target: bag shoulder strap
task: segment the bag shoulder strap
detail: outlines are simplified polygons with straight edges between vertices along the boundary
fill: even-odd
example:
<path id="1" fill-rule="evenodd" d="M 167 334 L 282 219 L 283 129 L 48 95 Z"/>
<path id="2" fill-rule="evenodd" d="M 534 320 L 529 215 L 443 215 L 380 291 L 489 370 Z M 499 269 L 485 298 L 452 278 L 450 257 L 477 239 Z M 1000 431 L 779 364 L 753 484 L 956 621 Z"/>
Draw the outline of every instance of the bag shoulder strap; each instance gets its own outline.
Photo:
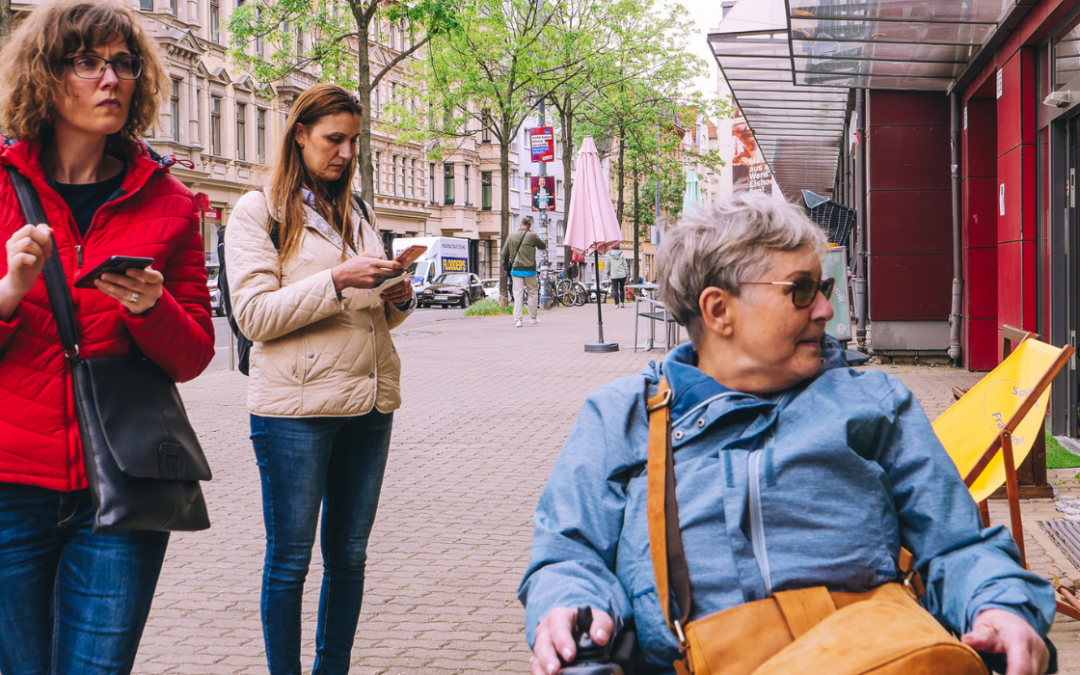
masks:
<path id="1" fill-rule="evenodd" d="M 53 242 L 53 253 L 45 261 L 43 272 L 47 291 L 66 357 L 70 360 L 78 360 L 78 332 L 75 318 L 74 305 L 54 237 Z M 5 167 L 17 196 L 26 224 L 49 224 L 36 189 L 28 179 L 11 166 Z"/>
<path id="2" fill-rule="evenodd" d="M 647 409 L 649 416 L 649 441 L 647 467 L 647 506 L 649 537 L 659 602 L 669 628 L 679 641 L 681 648 L 685 651 L 687 644 L 684 629 L 691 609 L 691 585 L 681 535 L 675 487 L 674 461 L 671 440 L 671 423 L 670 410 L 672 391 L 665 379 L 660 382 L 657 394 L 647 400 Z M 677 606 L 670 606 L 673 598 Z"/>
<path id="3" fill-rule="evenodd" d="M 528 232 L 523 232 L 519 240 L 517 248 L 515 250 L 514 254 L 511 258 L 511 270 L 516 263 L 518 255 L 519 255 L 521 247 L 522 247 L 527 236 Z M 518 231 L 521 232 L 521 230 Z"/>

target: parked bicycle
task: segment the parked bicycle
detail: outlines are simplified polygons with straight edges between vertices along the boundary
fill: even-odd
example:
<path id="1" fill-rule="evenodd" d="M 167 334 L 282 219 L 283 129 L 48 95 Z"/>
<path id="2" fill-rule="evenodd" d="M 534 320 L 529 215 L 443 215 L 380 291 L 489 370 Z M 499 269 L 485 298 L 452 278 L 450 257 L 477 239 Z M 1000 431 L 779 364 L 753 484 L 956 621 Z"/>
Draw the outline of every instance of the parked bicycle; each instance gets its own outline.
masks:
<path id="1" fill-rule="evenodd" d="M 584 285 L 577 281 L 575 281 L 564 271 L 559 273 L 557 281 L 555 282 L 556 296 L 559 302 L 565 306 L 579 306 L 584 305 L 587 300 L 587 292 Z"/>

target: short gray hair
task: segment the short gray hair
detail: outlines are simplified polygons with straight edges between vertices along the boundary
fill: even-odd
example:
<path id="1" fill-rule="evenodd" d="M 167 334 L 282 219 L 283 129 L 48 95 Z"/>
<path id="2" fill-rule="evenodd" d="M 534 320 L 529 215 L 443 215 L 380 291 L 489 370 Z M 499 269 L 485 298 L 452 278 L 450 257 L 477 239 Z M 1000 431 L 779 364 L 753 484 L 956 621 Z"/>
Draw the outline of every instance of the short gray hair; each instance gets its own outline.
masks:
<path id="1" fill-rule="evenodd" d="M 695 346 L 700 346 L 703 328 L 699 305 L 700 294 L 708 287 L 718 287 L 736 297 L 740 295 L 740 282 L 750 280 L 765 269 L 774 251 L 791 251 L 810 246 L 823 254 L 828 244 L 825 232 L 808 218 L 800 207 L 759 193 L 740 191 L 727 198 L 684 216 L 676 227 L 666 233 L 657 253 L 657 264 L 660 298 L 677 322 L 686 327 Z"/>

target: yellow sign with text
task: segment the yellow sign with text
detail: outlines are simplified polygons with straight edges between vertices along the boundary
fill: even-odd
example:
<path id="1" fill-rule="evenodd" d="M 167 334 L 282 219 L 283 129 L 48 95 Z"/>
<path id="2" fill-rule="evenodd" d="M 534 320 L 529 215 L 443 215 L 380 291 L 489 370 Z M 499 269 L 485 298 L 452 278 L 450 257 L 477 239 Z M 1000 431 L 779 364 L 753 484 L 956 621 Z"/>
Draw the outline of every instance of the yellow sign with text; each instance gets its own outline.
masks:
<path id="1" fill-rule="evenodd" d="M 1013 353 L 935 421 L 932 428 L 957 466 L 961 476 L 965 476 L 976 464 L 1061 353 L 1060 349 L 1039 341 L 1024 340 Z M 1014 460 L 1017 466 L 1028 456 L 1038 435 L 1043 433 L 1044 417 L 1050 394 L 1050 386 L 1043 394 L 1013 433 Z M 1003 456 L 999 451 L 969 490 L 977 502 L 983 501 L 1006 482 Z"/>

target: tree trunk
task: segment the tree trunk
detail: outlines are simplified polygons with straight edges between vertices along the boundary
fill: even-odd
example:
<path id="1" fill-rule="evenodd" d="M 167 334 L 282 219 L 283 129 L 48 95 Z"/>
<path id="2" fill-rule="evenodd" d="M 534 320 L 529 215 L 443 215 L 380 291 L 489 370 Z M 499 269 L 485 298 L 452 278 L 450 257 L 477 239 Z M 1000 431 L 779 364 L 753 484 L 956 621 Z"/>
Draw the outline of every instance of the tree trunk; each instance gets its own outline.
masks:
<path id="1" fill-rule="evenodd" d="M 623 226 L 623 221 L 625 206 L 624 188 L 625 186 L 625 142 L 622 128 L 620 124 L 617 163 L 617 201 L 616 212 L 617 220 L 621 233 Z M 635 246 L 635 267 L 637 264 L 637 250 Z"/>
<path id="2" fill-rule="evenodd" d="M 11 0 L 0 0 L 0 47 L 6 44 L 13 28 L 13 13 L 11 7 Z"/>
<path id="3" fill-rule="evenodd" d="M 633 172 L 633 180 L 634 184 L 633 193 L 633 208 L 634 212 L 633 216 L 634 258 L 632 283 L 637 283 L 640 278 L 639 256 L 640 250 L 640 220 L 639 191 L 640 185 L 638 171 L 636 168 Z"/>
<path id="4" fill-rule="evenodd" d="M 371 119 L 372 115 L 371 100 L 371 73 L 368 44 L 368 25 L 363 22 L 362 11 L 357 7 L 353 12 L 356 19 L 358 35 L 358 93 L 364 111 L 359 142 L 358 160 L 361 180 L 361 195 L 365 202 L 375 208 L 373 167 L 372 158 Z"/>
<path id="5" fill-rule="evenodd" d="M 568 224 L 572 192 L 572 158 L 575 146 L 573 132 L 573 116 L 570 108 L 571 100 L 570 94 L 566 94 L 561 112 L 564 142 L 563 149 L 564 194 L 563 199 L 564 223 L 564 231 Z M 564 246 L 564 269 L 569 269 L 572 262 L 573 253 L 569 246 Z"/>
<path id="6" fill-rule="evenodd" d="M 500 218 L 500 224 L 501 238 L 499 259 L 502 260 L 502 252 L 509 234 L 510 209 L 509 205 L 510 187 L 510 145 L 512 141 L 513 126 L 509 117 L 504 113 L 501 118 L 500 151 L 500 174 L 502 178 L 500 188 L 501 199 Z M 499 273 L 500 283 L 500 302 L 503 308 L 508 305 L 508 290 L 507 277 L 501 268 Z"/>

